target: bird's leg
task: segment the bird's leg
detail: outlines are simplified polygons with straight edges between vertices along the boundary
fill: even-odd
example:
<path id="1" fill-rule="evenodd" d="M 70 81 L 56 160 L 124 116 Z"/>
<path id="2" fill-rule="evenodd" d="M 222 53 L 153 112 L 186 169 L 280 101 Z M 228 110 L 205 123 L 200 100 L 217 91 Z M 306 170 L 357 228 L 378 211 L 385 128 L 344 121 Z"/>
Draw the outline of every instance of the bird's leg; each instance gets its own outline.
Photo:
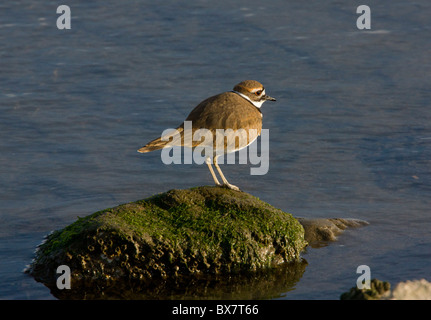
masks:
<path id="1" fill-rule="evenodd" d="M 206 161 L 206 165 L 207 164 L 211 174 L 213 178 L 215 183 L 217 186 L 221 186 L 223 184 L 220 184 L 218 180 L 212 167 L 211 161 L 210 157 L 207 157 L 205 163 Z"/>
<path id="2" fill-rule="evenodd" d="M 229 188 L 233 190 L 240 191 L 240 190 L 237 186 L 230 184 L 224 176 L 224 175 L 221 170 L 217 162 L 217 160 L 218 156 L 214 156 L 214 160 L 213 161 L 214 165 L 219 173 L 224 185 Z"/>

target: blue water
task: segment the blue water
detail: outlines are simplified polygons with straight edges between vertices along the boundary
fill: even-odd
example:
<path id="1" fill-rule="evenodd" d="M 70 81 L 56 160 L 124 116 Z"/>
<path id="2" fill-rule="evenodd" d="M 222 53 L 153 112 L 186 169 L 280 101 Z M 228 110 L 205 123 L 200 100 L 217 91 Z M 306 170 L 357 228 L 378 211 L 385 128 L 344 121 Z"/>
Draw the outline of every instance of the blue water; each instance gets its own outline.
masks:
<path id="1" fill-rule="evenodd" d="M 372 276 L 395 284 L 400 281 L 424 278 L 431 280 L 431 92 L 431 4 L 427 1 L 369 1 L 373 29 L 364 32 L 356 28 L 356 3 L 352 1 L 303 2 L 222 1 L 154 2 L 149 1 L 104 2 L 71 1 L 72 30 L 56 29 L 56 2 L 15 1 L 0 5 L 0 188 L 0 299 L 55 299 L 47 288 L 22 272 L 34 256 L 34 251 L 45 235 L 97 210 L 140 199 L 174 188 L 185 188 L 214 183 L 205 165 L 163 165 L 159 152 L 139 154 L 135 151 L 164 131 L 181 123 L 195 105 L 208 96 L 232 89 L 234 84 L 246 79 L 256 79 L 264 84 L 268 94 L 277 98 L 277 102 L 263 104 L 263 127 L 270 130 L 270 171 L 264 176 L 250 176 L 250 165 L 224 165 L 223 170 L 229 181 L 265 201 L 296 216 L 317 217 L 351 217 L 371 222 L 366 228 L 348 230 L 334 243 L 326 247 L 308 250 L 304 257 L 309 262 L 305 273 L 292 291 L 281 293 L 282 299 L 338 299 L 340 294 L 356 284 L 356 266 L 367 264 Z"/>

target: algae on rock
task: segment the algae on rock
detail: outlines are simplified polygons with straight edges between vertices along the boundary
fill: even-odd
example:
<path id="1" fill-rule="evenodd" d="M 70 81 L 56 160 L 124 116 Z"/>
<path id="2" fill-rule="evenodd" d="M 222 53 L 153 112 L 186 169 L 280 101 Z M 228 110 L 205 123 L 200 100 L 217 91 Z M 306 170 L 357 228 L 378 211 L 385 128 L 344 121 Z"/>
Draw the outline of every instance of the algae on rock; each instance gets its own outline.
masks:
<path id="1" fill-rule="evenodd" d="M 389 295 L 390 291 L 390 282 L 383 281 L 376 279 L 372 279 L 370 282 L 370 288 L 364 288 L 360 289 L 357 287 L 352 287 L 349 291 L 344 293 L 340 295 L 340 300 L 378 300 L 383 298 L 388 295 Z"/>
<path id="2" fill-rule="evenodd" d="M 204 187 L 182 190 L 173 190 L 142 200 L 100 211 L 79 220 L 61 230 L 53 232 L 38 249 L 36 256 L 28 271 L 37 280 L 49 285 L 55 284 L 57 275 L 56 270 L 59 265 L 67 265 L 71 269 L 72 285 L 89 286 L 95 281 L 98 285 L 107 286 L 117 281 L 138 281 L 149 284 L 153 279 L 164 279 L 196 274 L 222 274 L 256 270 L 281 264 L 301 260 L 300 255 L 308 243 L 304 240 L 304 228 L 292 215 L 279 210 L 249 194 L 219 187 Z"/>

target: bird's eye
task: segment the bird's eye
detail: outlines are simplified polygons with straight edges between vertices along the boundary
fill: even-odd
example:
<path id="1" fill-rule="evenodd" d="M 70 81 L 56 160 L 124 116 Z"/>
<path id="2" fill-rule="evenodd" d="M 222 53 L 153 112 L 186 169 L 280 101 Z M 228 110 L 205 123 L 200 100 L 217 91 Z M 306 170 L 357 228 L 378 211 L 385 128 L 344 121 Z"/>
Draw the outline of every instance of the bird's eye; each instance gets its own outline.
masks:
<path id="1" fill-rule="evenodd" d="M 259 90 L 254 93 L 258 96 L 262 93 L 262 90 Z"/>

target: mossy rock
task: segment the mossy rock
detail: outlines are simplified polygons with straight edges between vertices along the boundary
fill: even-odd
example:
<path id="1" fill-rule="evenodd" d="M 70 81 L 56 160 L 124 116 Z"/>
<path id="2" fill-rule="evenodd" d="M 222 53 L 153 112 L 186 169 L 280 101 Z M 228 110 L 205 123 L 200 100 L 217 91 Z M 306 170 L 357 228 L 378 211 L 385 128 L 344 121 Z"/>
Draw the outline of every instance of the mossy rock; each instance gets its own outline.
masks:
<path id="1" fill-rule="evenodd" d="M 36 256 L 28 271 L 37 280 L 49 286 L 54 286 L 58 276 L 56 272 L 58 266 L 66 265 L 71 269 L 71 286 L 107 286 L 118 281 L 137 281 L 148 284 L 155 279 L 171 279 L 187 275 L 218 274 L 226 274 L 257 270 L 282 264 L 301 260 L 300 255 L 308 243 L 304 240 L 304 228 L 292 215 L 279 210 L 249 194 L 219 187 L 205 187 L 182 190 L 173 190 L 142 200 L 100 211 L 78 220 L 65 228 L 51 233 L 37 251 Z"/>
<path id="2" fill-rule="evenodd" d="M 356 287 L 352 287 L 348 292 L 343 293 L 340 297 L 341 300 L 378 300 L 383 298 L 390 293 L 390 282 L 383 281 L 376 279 L 372 279 L 370 282 L 370 288 L 368 289 L 364 288 L 360 289 Z"/>

